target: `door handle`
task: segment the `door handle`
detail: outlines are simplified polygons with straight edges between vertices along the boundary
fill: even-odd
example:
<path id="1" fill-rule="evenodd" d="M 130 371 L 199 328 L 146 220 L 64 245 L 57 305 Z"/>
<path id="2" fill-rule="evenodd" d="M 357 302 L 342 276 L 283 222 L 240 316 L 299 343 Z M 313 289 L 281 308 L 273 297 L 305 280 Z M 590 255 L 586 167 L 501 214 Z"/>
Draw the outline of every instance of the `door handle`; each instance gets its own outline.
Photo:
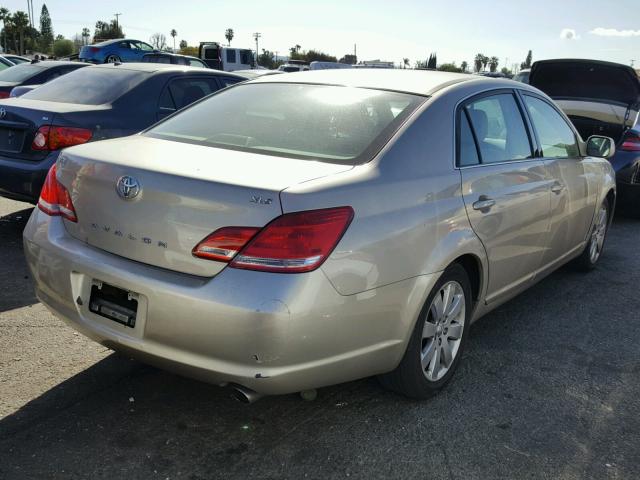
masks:
<path id="1" fill-rule="evenodd" d="M 488 196 L 481 195 L 483 196 L 480 196 L 479 200 L 474 203 L 473 204 L 473 209 L 476 210 L 482 211 L 483 213 L 488 211 L 494 206 L 496 202 L 492 199 L 487 197 Z"/>
<path id="2" fill-rule="evenodd" d="M 564 189 L 565 187 L 563 184 L 559 183 L 555 183 L 551 188 L 551 190 L 552 192 L 557 194 L 561 193 Z"/>

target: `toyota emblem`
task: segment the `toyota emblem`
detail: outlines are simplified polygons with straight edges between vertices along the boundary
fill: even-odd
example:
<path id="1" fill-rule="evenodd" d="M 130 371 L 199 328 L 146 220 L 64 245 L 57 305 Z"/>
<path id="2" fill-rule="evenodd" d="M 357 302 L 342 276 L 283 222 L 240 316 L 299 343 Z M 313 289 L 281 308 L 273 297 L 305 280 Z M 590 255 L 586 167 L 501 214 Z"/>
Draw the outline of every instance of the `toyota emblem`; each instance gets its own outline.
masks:
<path id="1" fill-rule="evenodd" d="M 133 177 L 129 176 L 123 176 L 118 179 L 116 186 L 116 190 L 120 197 L 126 200 L 131 200 L 138 196 L 141 190 L 138 180 Z"/>

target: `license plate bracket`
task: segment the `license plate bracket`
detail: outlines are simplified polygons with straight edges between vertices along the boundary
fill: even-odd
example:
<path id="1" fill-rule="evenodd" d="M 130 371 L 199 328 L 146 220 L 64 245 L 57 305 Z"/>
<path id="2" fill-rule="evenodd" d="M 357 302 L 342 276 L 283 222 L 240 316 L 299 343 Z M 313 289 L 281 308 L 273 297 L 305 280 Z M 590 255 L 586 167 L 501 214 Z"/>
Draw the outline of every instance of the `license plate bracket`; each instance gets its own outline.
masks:
<path id="1" fill-rule="evenodd" d="M 24 142 L 25 134 L 24 130 L 0 127 L 0 151 L 12 153 L 18 153 L 22 151 Z"/>
<path id="2" fill-rule="evenodd" d="M 136 323 L 138 307 L 138 294 L 101 282 L 95 282 L 91 287 L 91 292 L 89 306 L 89 310 L 93 313 L 128 327 L 134 328 Z"/>

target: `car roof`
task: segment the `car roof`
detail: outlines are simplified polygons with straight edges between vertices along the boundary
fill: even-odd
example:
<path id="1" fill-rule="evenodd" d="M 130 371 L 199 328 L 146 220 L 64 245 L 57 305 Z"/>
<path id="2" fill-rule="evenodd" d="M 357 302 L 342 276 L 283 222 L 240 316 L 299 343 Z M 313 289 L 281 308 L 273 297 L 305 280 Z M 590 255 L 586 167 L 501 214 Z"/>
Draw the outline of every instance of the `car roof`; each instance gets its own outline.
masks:
<path id="1" fill-rule="evenodd" d="M 153 73 L 170 71 L 181 72 L 186 72 L 215 73 L 244 79 L 244 77 L 229 72 L 205 68 L 186 66 L 188 65 L 154 63 L 133 62 L 129 63 L 104 64 L 92 66 L 93 68 L 106 69 L 115 69 Z"/>
<path id="2" fill-rule="evenodd" d="M 402 69 L 335 69 L 310 71 L 261 76 L 247 83 L 285 83 L 322 84 L 366 88 L 395 91 L 426 96 L 429 96 L 441 89 L 454 84 L 472 81 L 484 78 L 470 75 L 445 72 Z"/>
<path id="3" fill-rule="evenodd" d="M 41 60 L 34 63 L 29 63 L 32 65 L 42 67 L 51 68 L 61 66 L 86 66 L 82 62 L 72 61 L 50 60 Z M 28 65 L 30 64 L 24 63 L 21 65 Z M 91 64 L 86 64 L 87 67 Z"/>

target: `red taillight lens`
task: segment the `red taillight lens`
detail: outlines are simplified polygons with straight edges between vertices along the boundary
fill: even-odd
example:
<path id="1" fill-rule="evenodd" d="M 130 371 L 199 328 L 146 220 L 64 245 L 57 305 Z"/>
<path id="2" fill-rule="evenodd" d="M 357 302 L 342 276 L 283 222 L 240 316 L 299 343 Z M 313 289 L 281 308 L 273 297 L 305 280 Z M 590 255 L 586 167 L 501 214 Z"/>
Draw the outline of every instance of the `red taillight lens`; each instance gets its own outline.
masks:
<path id="1" fill-rule="evenodd" d="M 640 137 L 636 134 L 627 134 L 623 140 L 621 147 L 620 145 L 620 150 L 627 151 L 640 151 Z"/>
<path id="2" fill-rule="evenodd" d="M 351 207 L 334 208 L 285 214 L 277 218 L 260 231 L 232 261 L 230 266 L 236 268 L 274 272 L 286 272 L 295 273 L 312 271 L 319 267 L 326 259 L 333 250 L 343 235 L 353 218 L 354 213 Z"/>
<path id="3" fill-rule="evenodd" d="M 0 91 L 0 99 L 10 98 L 10 91 Z"/>
<path id="4" fill-rule="evenodd" d="M 56 165 L 54 164 L 49 171 L 45 180 L 38 203 L 38 208 L 45 213 L 51 216 L 61 216 L 73 222 L 77 222 L 77 217 L 69 192 L 56 178 Z"/>
<path id="5" fill-rule="evenodd" d="M 81 128 L 54 126 L 44 126 L 39 128 L 30 147 L 34 150 L 57 150 L 63 148 L 88 142 L 92 138 L 92 134 L 91 130 Z"/>
<path id="6" fill-rule="evenodd" d="M 90 52 L 92 53 L 96 53 L 100 51 L 101 50 L 97 47 L 90 47 Z"/>
<path id="7" fill-rule="evenodd" d="M 256 227 L 225 227 L 214 232 L 203 240 L 193 249 L 192 254 L 198 257 L 213 260 L 227 262 L 231 260 L 247 243 L 260 229 Z"/>

